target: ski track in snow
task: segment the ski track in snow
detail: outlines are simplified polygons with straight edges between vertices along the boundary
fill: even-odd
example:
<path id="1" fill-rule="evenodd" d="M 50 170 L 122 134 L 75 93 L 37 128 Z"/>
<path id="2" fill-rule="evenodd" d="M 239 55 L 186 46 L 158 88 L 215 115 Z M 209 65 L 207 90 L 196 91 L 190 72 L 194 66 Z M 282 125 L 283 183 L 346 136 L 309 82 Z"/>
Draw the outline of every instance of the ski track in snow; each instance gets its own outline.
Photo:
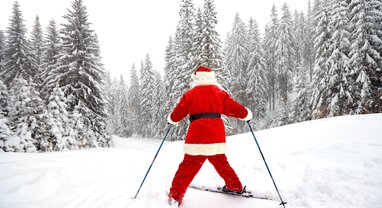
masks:
<path id="1" fill-rule="evenodd" d="M 166 194 L 178 165 L 183 158 L 182 146 L 183 142 L 165 142 L 137 198 L 132 200 L 161 142 L 160 140 L 122 138 L 114 137 L 114 148 L 48 153 L 0 153 L 0 208 L 74 208 L 78 207 L 91 208 L 168 208 Z M 382 113 L 371 115 L 347 116 L 306 122 L 255 132 L 256 136 L 282 196 L 288 208 L 314 208 L 318 207 L 329 208 L 381 208 L 382 192 Z M 251 133 L 232 136 L 227 139 L 228 147 L 227 158 L 243 183 L 255 194 L 274 198 L 276 201 L 270 201 L 223 195 L 188 189 L 184 199 L 184 208 L 238 208 L 245 207 L 278 208 L 279 200 Z M 208 186 L 220 186 L 225 183 L 218 175 L 210 164 L 206 162 L 192 183 Z"/>

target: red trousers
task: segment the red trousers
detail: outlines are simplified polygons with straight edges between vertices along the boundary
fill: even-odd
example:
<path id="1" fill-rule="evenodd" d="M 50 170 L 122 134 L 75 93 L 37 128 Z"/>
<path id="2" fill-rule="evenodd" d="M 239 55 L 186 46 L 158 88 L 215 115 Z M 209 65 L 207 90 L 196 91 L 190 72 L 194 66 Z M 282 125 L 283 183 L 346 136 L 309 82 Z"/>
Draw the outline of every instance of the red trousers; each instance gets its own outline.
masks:
<path id="1" fill-rule="evenodd" d="M 170 197 L 181 203 L 184 195 L 187 189 L 191 182 L 202 166 L 204 162 L 208 159 L 209 161 L 214 167 L 219 175 L 223 178 L 228 189 L 235 191 L 241 191 L 243 187 L 238 177 L 235 172 L 229 164 L 225 155 L 226 154 L 221 154 L 210 156 L 205 156 L 201 155 L 195 156 L 185 154 L 183 161 L 181 162 L 172 182 L 172 185 L 170 189 L 169 196 Z"/>

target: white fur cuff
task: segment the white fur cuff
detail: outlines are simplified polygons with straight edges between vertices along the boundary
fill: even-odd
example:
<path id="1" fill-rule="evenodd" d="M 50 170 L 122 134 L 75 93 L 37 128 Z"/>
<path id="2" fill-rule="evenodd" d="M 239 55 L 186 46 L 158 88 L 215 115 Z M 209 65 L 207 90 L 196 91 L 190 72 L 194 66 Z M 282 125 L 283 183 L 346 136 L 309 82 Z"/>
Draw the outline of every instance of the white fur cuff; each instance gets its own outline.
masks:
<path id="1" fill-rule="evenodd" d="M 251 111 L 250 109 L 249 111 L 249 109 L 245 107 L 247 111 L 247 116 L 244 118 L 239 120 L 247 121 L 252 119 L 253 115 Z"/>
<path id="2" fill-rule="evenodd" d="M 172 124 L 173 125 L 178 125 L 179 122 L 176 122 L 172 121 L 171 117 L 171 113 L 170 113 L 167 118 L 168 123 Z"/>

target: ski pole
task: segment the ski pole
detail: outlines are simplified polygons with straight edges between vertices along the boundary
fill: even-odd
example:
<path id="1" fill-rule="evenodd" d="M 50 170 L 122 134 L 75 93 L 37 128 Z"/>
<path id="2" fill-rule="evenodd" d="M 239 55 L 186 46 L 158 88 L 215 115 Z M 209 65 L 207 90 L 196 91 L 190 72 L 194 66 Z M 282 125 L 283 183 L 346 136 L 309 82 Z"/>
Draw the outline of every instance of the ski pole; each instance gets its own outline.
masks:
<path id="1" fill-rule="evenodd" d="M 168 124 L 168 127 L 165 135 L 155 155 L 145 175 L 135 196 L 133 199 L 137 199 L 136 198 L 147 176 L 150 171 L 152 166 L 155 161 L 158 154 L 164 142 L 165 141 L 168 134 L 171 128 L 171 124 Z"/>
<path id="2" fill-rule="evenodd" d="M 282 202 L 278 205 L 282 205 L 285 208 L 285 204 L 288 202 L 284 202 L 281 196 L 274 180 L 270 170 L 268 166 L 264 156 L 262 152 L 258 142 L 256 138 L 254 133 L 250 124 L 250 120 L 248 120 L 247 123 L 254 139 L 256 143 L 263 160 L 270 176 L 274 185 L 275 188 L 281 201 Z"/>

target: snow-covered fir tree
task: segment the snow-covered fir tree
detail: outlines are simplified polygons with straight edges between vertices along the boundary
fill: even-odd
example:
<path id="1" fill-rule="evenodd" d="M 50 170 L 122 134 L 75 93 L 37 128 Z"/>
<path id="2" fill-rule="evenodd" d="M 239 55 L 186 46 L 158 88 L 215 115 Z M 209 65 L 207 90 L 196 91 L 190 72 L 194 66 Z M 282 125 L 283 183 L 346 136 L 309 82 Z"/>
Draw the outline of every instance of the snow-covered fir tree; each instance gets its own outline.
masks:
<path id="1" fill-rule="evenodd" d="M 352 0 L 349 6 L 350 13 L 351 49 L 349 56 L 350 57 L 352 90 L 353 100 L 354 105 L 353 112 L 358 114 L 365 113 L 374 113 L 381 112 L 382 98 L 382 73 L 381 62 L 382 64 L 381 49 L 382 41 L 380 36 L 381 32 L 382 11 L 377 9 L 382 8 L 380 0 Z"/>
<path id="2" fill-rule="evenodd" d="M 0 29 L 0 77 L 1 75 L 4 67 L 5 57 L 5 36 L 4 31 Z"/>
<path id="3" fill-rule="evenodd" d="M 36 16 L 35 19 L 32 30 L 30 39 L 32 52 L 32 66 L 36 72 L 37 77 L 33 81 L 39 85 L 40 85 L 43 80 L 38 76 L 41 70 L 41 59 L 43 51 L 43 34 L 42 25 L 41 27 L 39 16 Z"/>
<path id="4" fill-rule="evenodd" d="M 140 128 L 141 128 L 139 120 L 141 106 L 140 108 L 140 96 L 139 98 L 140 92 L 139 94 L 140 87 L 139 80 L 136 69 L 134 63 L 130 71 L 130 80 L 128 90 L 127 100 L 128 104 L 128 110 L 127 110 L 129 115 L 128 120 L 128 126 L 132 135 L 134 134 L 138 134 Z"/>
<path id="5" fill-rule="evenodd" d="M 265 67 L 264 51 L 262 47 L 260 34 L 258 26 L 256 20 L 250 19 L 249 26 L 249 54 L 248 73 L 247 80 L 248 84 L 246 89 L 246 93 L 248 96 L 248 107 L 254 114 L 254 118 L 259 119 L 264 118 L 266 113 L 267 107 L 267 79 Z"/>
<path id="6" fill-rule="evenodd" d="M 141 78 L 140 81 L 140 95 L 141 101 L 140 106 L 141 108 L 139 120 L 142 131 L 142 137 L 149 138 L 153 136 L 154 132 L 153 133 L 154 125 L 154 105 L 153 101 L 156 95 L 154 94 L 157 86 L 155 86 L 155 78 L 154 71 L 151 59 L 147 53 L 145 60 Z"/>
<path id="7" fill-rule="evenodd" d="M 231 76 L 229 81 L 230 85 L 230 88 L 233 93 L 233 95 L 238 101 L 244 105 L 246 105 L 246 92 L 245 94 L 247 79 L 247 72 L 249 52 L 249 43 L 247 29 L 245 24 L 240 17 L 240 15 L 236 12 L 233 25 L 230 34 L 228 38 L 225 54 L 225 68 L 230 72 Z"/>
<path id="8" fill-rule="evenodd" d="M 302 76 L 309 75 L 309 79 L 311 76 L 311 72 L 314 60 L 311 59 L 313 50 L 309 47 L 313 47 L 311 40 L 313 40 L 312 38 L 307 36 L 313 35 L 312 34 L 309 28 L 309 22 L 306 18 L 303 12 L 299 12 L 297 19 L 298 24 L 297 29 L 298 32 L 295 33 L 295 44 L 299 51 L 298 59 L 296 56 L 296 62 L 295 69 L 292 82 L 293 84 L 293 90 L 296 90 L 296 86 L 303 80 Z"/>
<path id="9" fill-rule="evenodd" d="M 20 142 L 19 138 L 14 136 L 13 133 L 9 127 L 8 112 L 9 104 L 9 96 L 7 88 L 3 83 L 1 79 L 0 80 L 0 151 L 13 152 L 18 150 Z"/>
<path id="10" fill-rule="evenodd" d="M 107 110 L 108 114 L 107 121 L 107 131 L 111 134 L 115 134 L 116 130 L 117 122 L 116 115 L 117 117 L 117 110 L 116 112 L 117 106 L 117 95 L 116 91 L 117 85 L 117 81 L 115 77 L 112 81 L 112 78 L 110 72 L 107 72 L 107 74 L 105 84 L 105 90 L 107 105 Z"/>
<path id="11" fill-rule="evenodd" d="M 32 67 L 32 63 L 31 48 L 29 43 L 26 37 L 27 30 L 24 24 L 24 20 L 21 12 L 19 3 L 15 0 L 13 7 L 12 14 L 9 21 L 9 25 L 6 32 L 6 46 L 4 56 L 5 59 L 4 68 L 1 72 L 0 76 L 2 76 L 4 81 L 8 88 L 10 87 L 11 83 L 15 77 L 22 77 L 27 80 L 31 78 L 35 77 L 36 73 L 35 68 Z"/>
<path id="12" fill-rule="evenodd" d="M 189 89 L 190 77 L 193 72 L 196 65 L 194 56 L 195 52 L 193 52 L 193 45 L 195 30 L 195 11 L 194 4 L 192 0 L 182 0 L 181 6 L 179 14 L 179 22 L 177 26 L 175 37 L 173 43 L 174 54 L 175 58 L 174 63 L 172 70 L 173 75 L 171 80 L 166 80 L 166 82 L 173 82 L 168 90 L 170 93 L 168 98 L 169 102 L 173 103 L 171 110 L 175 107 L 174 105 L 180 98 L 184 92 Z M 170 140 L 179 140 L 183 139 L 186 133 L 187 127 L 187 121 L 185 122 L 183 121 L 172 131 L 170 137 L 169 135 Z"/>
<path id="13" fill-rule="evenodd" d="M 158 71 L 154 71 L 155 85 L 156 87 L 154 92 L 153 103 L 153 115 L 154 129 L 153 135 L 157 138 L 159 138 L 164 135 L 162 135 L 166 125 L 167 121 L 166 116 L 165 118 L 164 106 L 163 104 L 165 100 L 164 99 L 164 85 L 160 74 Z"/>
<path id="14" fill-rule="evenodd" d="M 267 85 L 269 110 L 271 111 L 275 110 L 276 98 L 276 70 L 275 72 L 277 62 L 277 58 L 276 53 L 277 49 L 276 44 L 278 41 L 279 33 L 278 35 L 279 21 L 276 7 L 274 4 L 271 11 L 271 21 L 266 25 L 263 42 L 263 46 L 265 53 L 267 76 L 268 83 Z"/>
<path id="15" fill-rule="evenodd" d="M 316 56 L 314 72 L 312 91 L 312 118 L 322 118 L 327 113 L 323 112 L 325 106 L 328 106 L 329 100 L 326 93 L 324 93 L 328 91 L 328 78 L 327 74 L 329 69 L 328 66 L 328 59 L 331 55 L 329 50 L 330 46 L 331 32 L 331 28 L 329 24 L 330 20 L 330 16 L 329 11 L 330 7 L 327 0 L 321 5 L 321 11 L 317 18 L 318 22 L 315 34 L 315 44 Z"/>
<path id="16" fill-rule="evenodd" d="M 288 102 L 288 95 L 291 91 L 291 79 L 295 66 L 294 58 L 295 54 L 294 37 L 292 33 L 292 19 L 291 14 L 289 10 L 289 7 L 285 2 L 282 7 L 282 14 L 278 30 L 278 41 L 276 44 L 276 56 L 277 60 L 276 65 L 277 81 L 278 91 L 282 102 L 282 106 L 286 106 Z"/>
<path id="17" fill-rule="evenodd" d="M 128 111 L 128 93 L 127 89 L 128 89 L 125 83 L 123 76 L 121 75 L 119 79 L 118 85 L 116 90 L 117 96 L 118 94 L 117 103 L 118 101 L 117 110 L 117 123 L 116 134 L 122 137 L 128 137 L 132 135 L 130 128 L 128 125 L 130 123 L 128 123 L 130 115 Z"/>
<path id="18" fill-rule="evenodd" d="M 46 103 L 48 102 L 48 99 L 55 86 L 55 74 L 53 73 L 53 69 L 58 66 L 58 57 L 61 52 L 61 48 L 58 30 L 56 24 L 55 20 L 50 20 L 43 41 L 43 51 L 41 61 L 41 69 L 38 76 L 42 82 L 40 87 L 41 91 L 41 96 Z"/>
<path id="19" fill-rule="evenodd" d="M 176 71 L 174 67 L 175 63 L 175 55 L 174 42 L 172 37 L 170 35 L 169 39 L 165 52 L 165 56 L 164 77 L 164 82 L 165 94 L 164 94 L 166 102 L 165 103 L 164 112 L 168 114 L 171 111 L 175 104 L 175 100 L 170 99 L 174 85 L 175 73 Z"/>
<path id="20" fill-rule="evenodd" d="M 199 48 L 197 49 L 196 53 L 200 53 L 200 63 L 197 64 L 197 66 L 202 65 L 214 69 L 218 69 L 222 67 L 222 62 L 221 41 L 219 35 L 216 29 L 217 22 L 217 14 L 213 0 L 205 0 L 204 2 L 202 18 L 202 24 L 201 22 L 202 30 L 201 28 L 202 33 L 197 35 L 200 40 L 201 38 L 201 42 L 197 44 Z M 196 24 L 200 26 L 200 23 Z"/>
<path id="21" fill-rule="evenodd" d="M 69 117 L 68 118 L 69 124 L 68 133 L 69 135 L 66 141 L 66 148 L 70 150 L 76 150 L 80 149 L 80 143 L 84 138 L 84 133 L 86 130 L 83 119 L 82 115 L 79 112 L 79 108 L 77 105 L 72 112 L 68 112 Z"/>
<path id="22" fill-rule="evenodd" d="M 64 17 L 66 23 L 62 24 L 62 28 L 60 32 L 62 43 L 62 52 L 59 57 L 58 61 L 59 67 L 55 68 L 52 73 L 56 76 L 55 80 L 68 99 L 68 111 L 72 112 L 76 106 L 79 112 L 82 116 L 85 126 L 89 131 L 84 132 L 84 136 L 89 143 L 82 143 L 82 146 L 91 147 L 95 147 L 97 142 L 101 146 L 110 146 L 110 139 L 106 132 L 106 105 L 102 86 L 104 77 L 105 76 L 100 59 L 96 40 L 94 32 L 90 28 L 90 23 L 88 19 L 87 9 L 82 0 L 73 0 L 72 7 Z M 93 136 L 96 137 L 96 142 L 93 141 Z"/>
<path id="23" fill-rule="evenodd" d="M 112 134 L 118 135 L 119 133 L 119 129 L 120 125 L 119 121 L 120 117 L 119 112 L 120 114 L 120 100 L 121 96 L 118 91 L 119 87 L 119 82 L 117 78 L 113 77 L 108 89 L 108 103 L 108 120 L 107 125 L 108 131 Z"/>
<path id="24" fill-rule="evenodd" d="M 50 138 L 51 140 L 51 134 L 50 130 L 52 127 L 48 121 L 47 107 L 42 100 L 38 91 L 37 90 L 37 84 L 29 80 L 29 86 L 30 92 L 29 101 L 27 105 L 32 111 L 32 116 L 28 117 L 33 120 L 31 126 L 33 131 L 32 136 L 37 142 L 36 146 L 37 150 L 42 152 L 49 151 L 51 147 Z"/>
<path id="25" fill-rule="evenodd" d="M 204 58 L 202 57 L 203 49 L 203 44 L 202 46 L 203 40 L 203 36 L 205 25 L 204 27 L 205 22 L 204 22 L 202 10 L 201 11 L 200 6 L 197 10 L 195 17 L 195 23 L 194 38 L 192 48 L 193 46 L 192 52 L 195 54 L 193 54 L 195 66 L 199 66 L 203 64 Z"/>
<path id="26" fill-rule="evenodd" d="M 43 102 L 39 97 L 37 92 L 34 88 L 34 84 L 28 83 L 25 79 L 21 78 L 15 78 L 10 91 L 11 101 L 10 109 L 9 113 L 9 117 L 12 129 L 20 139 L 20 145 L 18 150 L 24 152 L 35 152 L 38 150 L 44 151 L 49 145 L 48 141 L 49 135 L 45 106 L 43 106 Z"/>
<path id="27" fill-rule="evenodd" d="M 0 152 L 17 152 L 19 149 L 20 140 L 18 137 L 14 136 L 12 131 L 10 129 L 8 123 L 8 118 L 0 115 Z"/>
<path id="28" fill-rule="evenodd" d="M 227 45 L 223 48 L 226 50 L 225 53 L 224 68 L 229 71 L 230 76 L 228 81 L 229 83 L 229 88 L 232 93 L 232 95 L 237 101 L 245 106 L 248 106 L 247 86 L 248 78 L 248 70 L 249 46 L 249 42 L 248 31 L 245 24 L 241 19 L 238 13 L 235 16 L 233 25 L 229 36 L 227 40 Z M 242 122 L 236 119 L 230 119 L 231 126 L 235 132 L 231 133 L 237 133 L 243 131 L 245 127 Z"/>
<path id="29" fill-rule="evenodd" d="M 299 73 L 299 69 L 301 69 L 302 63 L 302 57 L 304 42 L 304 34 L 306 30 L 305 27 L 305 18 L 303 13 L 301 13 L 297 10 L 296 9 L 293 15 L 292 23 L 291 28 L 292 26 L 291 32 L 293 37 L 293 41 L 292 45 L 295 51 L 294 55 L 293 53 L 292 55 L 295 66 L 293 70 L 293 77 L 292 79 Z M 293 81 L 295 80 L 292 80 L 293 86 Z"/>
<path id="30" fill-rule="evenodd" d="M 309 81 L 312 82 L 313 78 L 313 71 L 315 60 L 314 39 L 315 29 L 314 24 L 315 20 L 315 16 L 313 10 L 311 6 L 311 2 L 309 0 L 308 2 L 308 8 L 306 21 L 306 25 L 304 28 L 305 34 L 303 37 L 304 44 L 302 57 L 304 65 L 306 66 L 309 73 Z"/>
<path id="31" fill-rule="evenodd" d="M 322 16 L 322 10 L 328 2 L 327 0 L 314 0 L 313 3 L 313 5 L 311 9 L 311 14 L 310 19 L 312 27 L 313 33 L 312 32 L 313 44 L 313 52 L 314 60 L 316 61 L 317 48 L 315 46 L 315 41 L 317 37 L 317 35 L 316 31 L 319 26 L 319 22 Z M 316 62 L 314 62 L 314 64 L 315 65 Z M 313 69 L 314 67 L 313 65 Z M 314 68 L 313 70 L 314 72 Z"/>
<path id="32" fill-rule="evenodd" d="M 8 89 L 4 84 L 1 78 L 0 80 L 0 116 L 5 117 L 7 117 L 9 109 L 8 110 L 9 104 L 9 96 Z"/>
<path id="33" fill-rule="evenodd" d="M 48 109 L 48 119 L 51 129 L 50 128 L 52 138 L 49 140 L 50 144 L 48 150 L 50 151 L 54 150 L 55 151 L 59 151 L 63 150 L 67 148 L 67 141 L 70 140 L 69 137 L 70 126 L 69 125 L 69 115 L 66 109 L 66 99 L 63 92 L 57 87 L 55 87 L 49 97 L 47 109 Z"/>
<path id="34" fill-rule="evenodd" d="M 300 82 L 299 80 L 297 87 L 296 85 L 296 90 L 298 93 L 296 98 L 295 98 L 291 104 L 290 111 L 287 123 L 292 123 L 301 122 L 309 120 L 311 120 L 311 90 L 309 82 L 307 73 L 302 73 L 300 77 L 299 76 Z"/>
<path id="35" fill-rule="evenodd" d="M 195 67 L 195 58 L 191 55 L 193 55 L 193 45 L 195 30 L 195 11 L 194 4 L 192 0 L 182 0 L 181 7 L 179 13 L 180 19 L 179 19 L 177 35 L 179 36 L 176 47 L 177 65 L 179 67 L 181 67 L 181 72 L 185 73 L 192 72 Z M 185 90 L 186 88 L 182 89 Z M 192 73 L 187 73 L 190 74 Z"/>
<path id="36" fill-rule="evenodd" d="M 350 113 L 352 101 L 352 97 L 350 92 L 351 88 L 348 78 L 350 68 L 348 55 L 350 47 L 348 25 L 348 6 L 345 0 L 336 0 L 331 7 L 332 14 L 329 24 L 332 27 L 329 51 L 330 55 L 328 58 L 328 72 L 325 74 L 328 86 L 324 87 L 329 90 L 321 92 L 326 95 L 321 96 L 325 97 L 329 100 L 323 106 L 322 116 L 328 117 L 335 116 L 346 115 Z"/>

